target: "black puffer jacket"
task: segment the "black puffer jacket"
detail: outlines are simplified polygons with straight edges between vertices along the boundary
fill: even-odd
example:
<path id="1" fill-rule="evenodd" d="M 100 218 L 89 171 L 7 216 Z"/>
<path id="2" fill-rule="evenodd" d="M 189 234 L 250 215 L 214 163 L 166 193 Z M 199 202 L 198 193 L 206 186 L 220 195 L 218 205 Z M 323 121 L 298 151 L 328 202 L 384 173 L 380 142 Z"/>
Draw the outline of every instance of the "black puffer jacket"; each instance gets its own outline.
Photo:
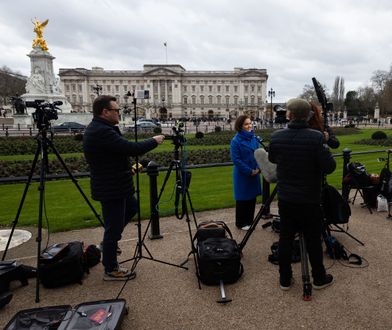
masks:
<path id="1" fill-rule="evenodd" d="M 153 149 L 157 146 L 157 142 L 153 138 L 137 143 L 128 141 L 122 137 L 118 128 L 100 117 L 94 117 L 92 121 L 86 129 L 83 139 L 83 145 L 85 157 L 90 167 L 91 181 L 91 192 L 93 200 L 105 200 L 122 198 L 134 192 L 131 168 L 131 162 L 128 156 L 139 156 Z"/>
<path id="2" fill-rule="evenodd" d="M 305 122 L 294 121 L 288 124 L 288 128 L 277 131 L 272 134 L 269 149 L 269 160 L 277 165 L 277 175 L 278 197 L 282 200 L 293 203 L 302 204 L 309 203 L 320 204 L 321 186 L 323 174 L 328 174 L 333 172 L 336 167 L 336 163 L 327 147 L 323 143 L 323 133 L 309 128 Z"/>

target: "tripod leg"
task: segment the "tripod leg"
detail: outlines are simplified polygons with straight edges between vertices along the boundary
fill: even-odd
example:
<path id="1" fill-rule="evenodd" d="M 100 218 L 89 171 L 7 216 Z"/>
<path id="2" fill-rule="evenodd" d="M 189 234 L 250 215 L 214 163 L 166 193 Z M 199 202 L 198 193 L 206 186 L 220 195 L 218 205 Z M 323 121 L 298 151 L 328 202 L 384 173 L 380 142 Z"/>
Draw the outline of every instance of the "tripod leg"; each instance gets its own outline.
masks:
<path id="1" fill-rule="evenodd" d="M 301 259 L 301 267 L 303 286 L 303 300 L 306 301 L 311 301 L 312 299 L 312 285 L 310 281 L 309 269 L 307 252 L 304 237 L 302 231 L 299 234 L 300 253 Z"/>
<path id="2" fill-rule="evenodd" d="M 174 161 L 172 161 L 167 172 L 165 177 L 160 191 L 158 196 L 157 203 L 158 204 L 162 195 L 164 191 L 164 189 L 172 171 L 174 166 L 176 165 L 176 162 Z"/>
<path id="3" fill-rule="evenodd" d="M 349 237 L 353 239 L 363 246 L 365 245 L 364 243 L 349 233 L 341 227 L 339 225 L 335 224 L 333 225 L 338 228 L 340 232 L 342 232 L 349 236 Z"/>
<path id="4" fill-rule="evenodd" d="M 59 153 L 55 147 L 52 141 L 48 140 L 47 140 L 49 145 L 55 154 L 57 158 L 63 167 L 82 196 L 90 208 L 103 227 L 104 227 L 104 224 L 102 220 L 89 200 L 81 188 L 78 182 L 70 171 Z"/>
<path id="5" fill-rule="evenodd" d="M 196 229 L 197 227 L 197 222 L 194 209 L 192 203 L 190 195 L 188 188 L 186 192 L 188 200 L 192 214 L 195 227 Z"/>
<path id="6" fill-rule="evenodd" d="M 35 154 L 30 172 L 25 187 L 15 218 L 13 222 L 12 227 L 9 238 L 6 245 L 2 258 L 2 261 L 4 261 L 10 245 L 14 231 L 18 222 L 27 193 L 30 185 L 32 181 L 32 179 L 34 172 L 38 159 L 38 157 L 40 153 L 40 148 L 38 145 L 38 147 Z"/>
<path id="7" fill-rule="evenodd" d="M 40 274 L 40 258 L 41 252 L 42 230 L 42 226 L 43 206 L 44 202 L 45 182 L 45 169 L 46 167 L 45 160 L 47 156 L 45 153 L 47 153 L 47 147 L 45 144 L 45 135 L 43 141 L 39 141 L 39 145 L 41 145 L 40 150 L 41 148 L 41 163 L 40 174 L 39 197 L 39 208 L 38 225 L 37 240 L 36 238 L 37 244 L 37 266 L 36 289 L 36 295 L 35 302 L 37 303 L 40 301 L 39 296 Z"/>
<path id="8" fill-rule="evenodd" d="M 252 223 L 250 228 L 246 233 L 243 239 L 238 245 L 240 251 L 241 253 L 251 235 L 255 229 L 263 214 L 264 214 L 264 210 L 269 208 L 277 192 L 277 188 L 275 187 L 265 204 L 263 204 L 260 210 L 255 218 Z"/>

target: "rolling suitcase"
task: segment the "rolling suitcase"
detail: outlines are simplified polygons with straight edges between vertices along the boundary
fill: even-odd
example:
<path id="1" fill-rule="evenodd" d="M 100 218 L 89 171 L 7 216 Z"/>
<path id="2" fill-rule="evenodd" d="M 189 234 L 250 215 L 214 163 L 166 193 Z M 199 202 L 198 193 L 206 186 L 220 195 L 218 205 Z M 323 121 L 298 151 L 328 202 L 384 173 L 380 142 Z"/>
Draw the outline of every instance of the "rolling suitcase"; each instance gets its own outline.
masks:
<path id="1" fill-rule="evenodd" d="M 46 330 L 96 329 L 120 329 L 123 318 L 127 311 L 126 302 L 124 299 L 114 299 L 110 300 L 105 300 L 82 303 L 73 308 L 68 305 L 46 307 L 22 310 L 15 314 L 13 318 L 6 324 L 5 330 L 21 330 L 25 329 Z"/>

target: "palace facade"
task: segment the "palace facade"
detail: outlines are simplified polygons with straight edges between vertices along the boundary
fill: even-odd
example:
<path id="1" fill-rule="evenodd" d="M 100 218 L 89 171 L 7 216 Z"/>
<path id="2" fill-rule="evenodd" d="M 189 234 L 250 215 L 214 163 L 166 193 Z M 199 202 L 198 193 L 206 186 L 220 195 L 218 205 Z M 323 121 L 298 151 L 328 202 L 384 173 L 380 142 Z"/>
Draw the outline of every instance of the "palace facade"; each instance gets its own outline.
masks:
<path id="1" fill-rule="evenodd" d="M 92 112 L 92 103 L 98 94 L 115 95 L 121 107 L 126 108 L 131 108 L 132 99 L 126 95 L 136 90 L 149 90 L 150 99 L 137 101 L 139 117 L 166 119 L 170 118 L 191 117 L 211 117 L 234 118 L 243 113 L 262 119 L 269 118 L 266 96 L 267 95 L 266 86 L 268 77 L 266 69 L 249 68 L 251 69 L 236 68 L 232 71 L 188 71 L 180 65 L 173 64 L 167 65 L 145 64 L 142 70 L 105 70 L 99 67 L 94 67 L 90 70 L 83 68 L 62 68 L 59 72 L 62 90 L 75 112 Z"/>

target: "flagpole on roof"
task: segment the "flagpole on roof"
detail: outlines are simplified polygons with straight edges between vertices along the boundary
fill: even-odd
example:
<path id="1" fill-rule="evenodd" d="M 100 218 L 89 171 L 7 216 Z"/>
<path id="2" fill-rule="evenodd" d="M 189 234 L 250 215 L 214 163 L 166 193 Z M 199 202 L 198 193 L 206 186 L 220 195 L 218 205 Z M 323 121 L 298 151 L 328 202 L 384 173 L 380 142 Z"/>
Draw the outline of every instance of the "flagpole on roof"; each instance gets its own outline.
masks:
<path id="1" fill-rule="evenodd" d="M 167 43 L 165 40 L 164 44 L 165 50 L 165 55 L 166 65 L 168 63 L 167 56 Z"/>

